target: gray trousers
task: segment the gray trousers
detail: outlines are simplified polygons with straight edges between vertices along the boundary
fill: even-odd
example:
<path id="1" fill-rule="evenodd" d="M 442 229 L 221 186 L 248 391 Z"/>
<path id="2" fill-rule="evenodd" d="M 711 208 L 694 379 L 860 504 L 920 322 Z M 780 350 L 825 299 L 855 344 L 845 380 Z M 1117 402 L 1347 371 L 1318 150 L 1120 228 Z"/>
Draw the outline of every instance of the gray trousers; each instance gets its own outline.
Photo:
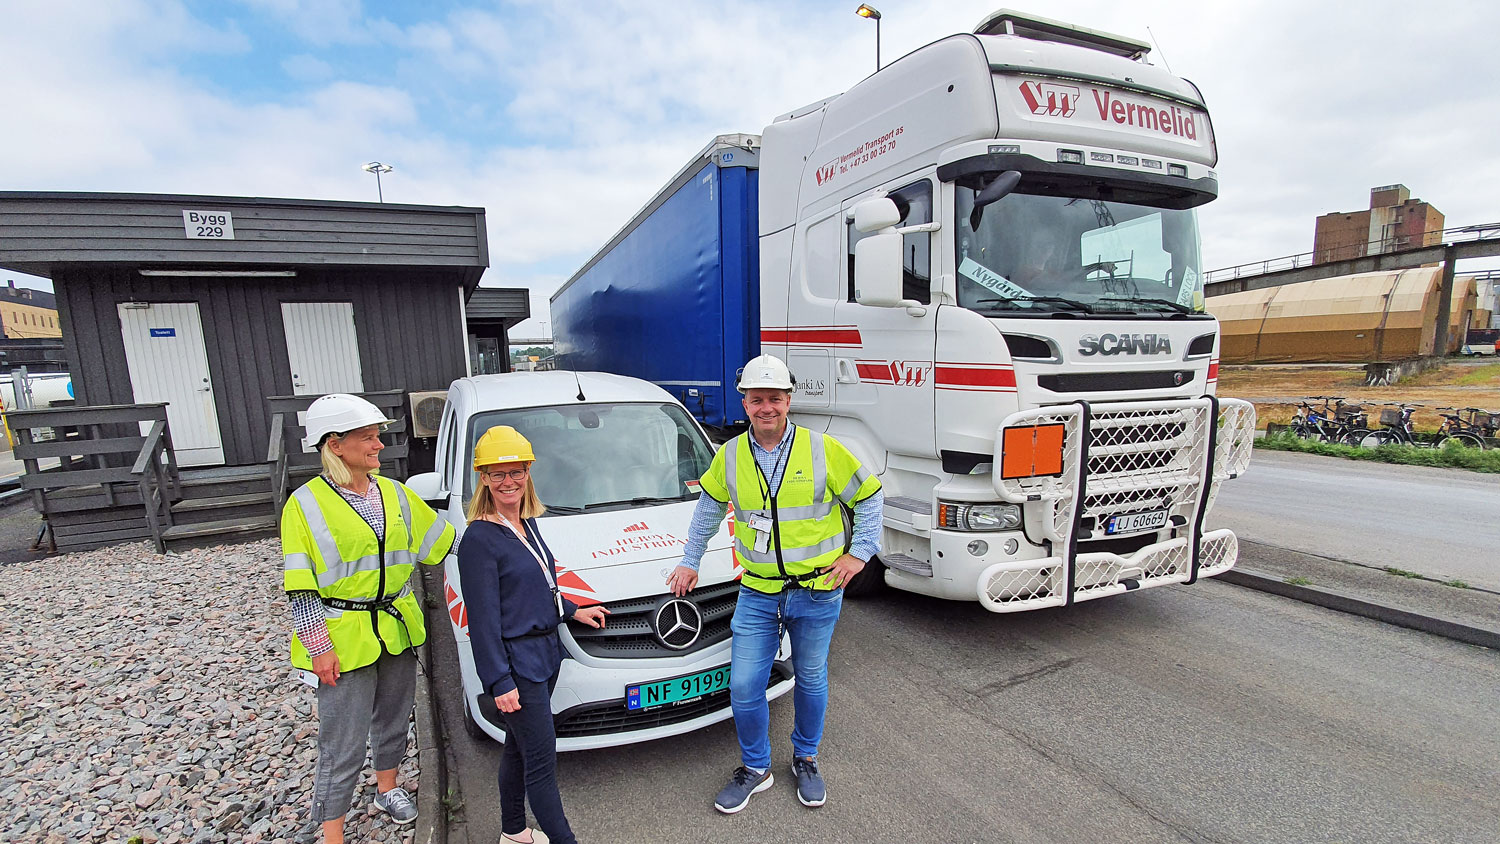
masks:
<path id="1" fill-rule="evenodd" d="M 349 810 L 366 755 L 367 741 L 376 771 L 398 768 L 406 752 L 409 720 L 413 708 L 416 676 L 415 653 L 409 649 L 398 655 L 383 654 L 375 663 L 341 675 L 334 686 L 320 684 L 316 691 L 319 717 L 318 758 L 314 795 L 313 817 L 319 823 L 343 818 Z"/>

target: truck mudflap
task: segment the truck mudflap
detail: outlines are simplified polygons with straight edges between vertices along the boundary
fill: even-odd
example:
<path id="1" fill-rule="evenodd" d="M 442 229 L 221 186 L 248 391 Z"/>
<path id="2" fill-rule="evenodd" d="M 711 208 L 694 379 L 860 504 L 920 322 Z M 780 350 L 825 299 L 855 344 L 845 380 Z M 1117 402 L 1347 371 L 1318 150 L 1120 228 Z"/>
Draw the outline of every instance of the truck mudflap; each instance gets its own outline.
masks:
<path id="1" fill-rule="evenodd" d="M 1085 402 L 1020 411 L 1005 418 L 997 432 L 993 474 L 995 491 L 1002 499 L 1025 507 L 1028 533 L 1048 540 L 1054 553 L 1046 558 L 997 563 L 982 571 L 975 586 L 981 603 L 994 612 L 1014 612 L 1058 606 L 1171 583 L 1187 583 L 1231 569 L 1237 560 L 1237 538 L 1227 529 L 1204 531 L 1202 523 L 1222 481 L 1239 476 L 1248 466 L 1255 434 L 1255 408 L 1243 400 L 1205 397 L 1196 399 L 1089 404 Z M 1118 516 L 1162 521 L 1152 532 L 1170 531 L 1170 536 L 1126 554 L 1081 549 L 1081 542 L 1132 533 L 1129 529 L 1115 532 Z"/>

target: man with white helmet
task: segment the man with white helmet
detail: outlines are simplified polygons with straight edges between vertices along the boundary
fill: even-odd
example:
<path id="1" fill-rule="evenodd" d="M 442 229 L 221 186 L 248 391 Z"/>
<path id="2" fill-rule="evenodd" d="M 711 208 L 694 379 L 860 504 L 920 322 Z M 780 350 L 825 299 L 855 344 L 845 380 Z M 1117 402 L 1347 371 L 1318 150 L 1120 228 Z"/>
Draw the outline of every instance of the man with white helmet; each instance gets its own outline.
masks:
<path id="1" fill-rule="evenodd" d="M 760 355 L 745 365 L 738 383 L 751 429 L 722 446 L 700 481 L 702 491 L 681 562 L 667 578 L 671 591 L 679 597 L 696 587 L 701 558 L 732 502 L 734 509 L 734 548 L 744 573 L 732 624 L 731 701 L 743 762 L 715 799 L 716 809 L 730 815 L 743 809 L 752 795 L 772 786 L 769 712 L 765 691 L 783 628 L 790 634 L 796 682 L 792 769 L 799 801 L 810 808 L 825 804 L 826 790 L 817 759 L 827 705 L 827 657 L 845 586 L 879 550 L 883 502 L 880 482 L 836 438 L 792 425 L 787 418 L 794 381 L 786 365 L 773 355 Z M 846 529 L 843 508 L 853 509 L 853 530 Z"/>
<path id="2" fill-rule="evenodd" d="M 391 422 L 371 402 L 349 394 L 329 394 L 316 399 L 305 414 L 306 445 L 320 452 L 323 472 L 291 494 L 282 511 L 283 585 L 293 607 L 292 665 L 316 675 L 319 729 L 313 812 L 327 844 L 342 844 L 344 821 L 370 744 L 378 792 L 373 805 L 399 823 L 410 823 L 417 815 L 412 797 L 396 783 L 397 770 L 407 747 L 407 726 L 414 699 L 416 668 L 414 649 L 427 638 L 422 613 L 409 582 L 417 563 L 432 565 L 442 562 L 454 543 L 455 529 L 406 486 L 379 476 L 382 428 Z"/>

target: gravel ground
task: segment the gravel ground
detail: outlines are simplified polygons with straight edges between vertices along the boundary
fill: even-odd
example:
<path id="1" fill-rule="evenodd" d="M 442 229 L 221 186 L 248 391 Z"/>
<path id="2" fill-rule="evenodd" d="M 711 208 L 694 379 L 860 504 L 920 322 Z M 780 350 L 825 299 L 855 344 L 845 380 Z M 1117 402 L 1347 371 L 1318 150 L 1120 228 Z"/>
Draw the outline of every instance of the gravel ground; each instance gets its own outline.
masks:
<path id="1" fill-rule="evenodd" d="M 158 556 L 144 543 L 0 566 L 0 661 L 6 676 L 0 694 L 0 842 L 29 842 L 218 842 L 239 843 L 316 841 L 316 826 L 309 818 L 316 754 L 317 717 L 314 691 L 296 679 L 286 658 L 290 613 L 281 591 L 279 544 L 266 541 Z M 369 807 L 376 790 L 368 760 L 346 832 L 350 841 L 411 842 L 413 826 L 398 827 Z M 400 783 L 414 794 L 418 774 L 413 741 L 400 771 Z"/>

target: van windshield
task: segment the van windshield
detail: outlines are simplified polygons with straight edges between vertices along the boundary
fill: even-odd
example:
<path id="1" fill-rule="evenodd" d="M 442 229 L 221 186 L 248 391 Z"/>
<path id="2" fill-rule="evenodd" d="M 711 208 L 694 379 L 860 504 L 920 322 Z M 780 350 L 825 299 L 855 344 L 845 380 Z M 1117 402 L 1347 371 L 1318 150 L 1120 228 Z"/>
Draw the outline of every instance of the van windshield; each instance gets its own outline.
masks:
<path id="1" fill-rule="evenodd" d="M 1102 314 L 1138 313 L 1203 313 L 1203 303 L 1198 231 L 1195 212 L 1084 198 L 1014 193 L 985 208 L 977 229 L 970 227 L 975 189 L 956 187 L 956 254 L 958 270 L 957 292 L 960 306 L 989 315 L 1051 314 L 1061 311 Z"/>
<path id="2" fill-rule="evenodd" d="M 531 469 L 539 498 L 553 516 L 627 508 L 641 504 L 696 499 L 698 479 L 708 468 L 714 453 L 702 432 L 682 409 L 672 404 L 629 403 L 572 405 L 499 410 L 476 414 L 470 421 L 466 454 L 472 454 L 475 441 L 492 426 L 511 425 L 531 442 L 537 458 Z M 476 489 L 477 473 L 470 469 L 465 487 L 466 503 Z"/>

